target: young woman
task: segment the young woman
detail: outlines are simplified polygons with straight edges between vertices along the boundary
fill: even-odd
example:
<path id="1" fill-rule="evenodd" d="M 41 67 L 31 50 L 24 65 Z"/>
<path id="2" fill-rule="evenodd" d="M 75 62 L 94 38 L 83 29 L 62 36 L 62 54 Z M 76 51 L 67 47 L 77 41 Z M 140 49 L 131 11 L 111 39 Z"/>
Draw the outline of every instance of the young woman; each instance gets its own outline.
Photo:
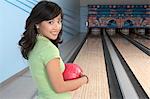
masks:
<path id="1" fill-rule="evenodd" d="M 33 8 L 29 16 L 26 21 L 25 31 L 20 41 L 19 40 L 19 44 L 21 47 L 21 52 L 24 58 L 28 60 L 28 61 L 32 76 L 35 81 L 37 85 L 38 91 L 38 99 L 71 99 L 71 95 L 67 92 L 74 90 L 78 88 L 82 85 L 87 83 L 89 81 L 88 80 L 87 76 L 83 76 L 80 78 L 72 80 L 64 81 L 63 76 L 62 74 L 65 68 L 62 59 L 61 59 L 58 47 L 58 43 L 61 43 L 60 39 L 62 31 L 62 23 L 63 15 L 62 10 L 56 3 L 48 1 L 41 1 Z"/>

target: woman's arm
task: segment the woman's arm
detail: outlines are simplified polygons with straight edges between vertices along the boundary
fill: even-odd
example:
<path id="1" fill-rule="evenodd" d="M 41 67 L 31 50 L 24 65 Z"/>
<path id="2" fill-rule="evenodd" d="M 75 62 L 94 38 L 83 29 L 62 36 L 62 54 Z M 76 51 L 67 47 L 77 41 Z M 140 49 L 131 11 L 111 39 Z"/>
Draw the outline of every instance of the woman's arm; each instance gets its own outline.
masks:
<path id="1" fill-rule="evenodd" d="M 78 88 L 82 85 L 87 83 L 88 81 L 87 77 L 85 76 L 82 77 L 74 80 L 64 81 L 62 73 L 60 67 L 60 59 L 58 58 L 56 58 L 48 62 L 46 68 L 49 79 L 51 84 L 52 84 L 53 88 L 55 91 L 56 92 L 58 93 L 70 91 L 74 90 Z"/>

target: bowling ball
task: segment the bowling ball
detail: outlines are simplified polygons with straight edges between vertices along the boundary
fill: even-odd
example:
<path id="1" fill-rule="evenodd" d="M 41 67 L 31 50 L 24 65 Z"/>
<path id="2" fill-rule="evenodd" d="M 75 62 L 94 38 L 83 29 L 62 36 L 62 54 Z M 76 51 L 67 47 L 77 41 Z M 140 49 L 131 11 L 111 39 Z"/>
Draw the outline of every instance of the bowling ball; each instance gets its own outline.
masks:
<path id="1" fill-rule="evenodd" d="M 82 72 L 83 72 L 80 66 L 76 64 L 70 63 L 66 63 L 65 65 L 65 69 L 63 73 L 64 80 L 66 81 L 67 80 L 71 80 L 79 78 L 82 76 Z"/>

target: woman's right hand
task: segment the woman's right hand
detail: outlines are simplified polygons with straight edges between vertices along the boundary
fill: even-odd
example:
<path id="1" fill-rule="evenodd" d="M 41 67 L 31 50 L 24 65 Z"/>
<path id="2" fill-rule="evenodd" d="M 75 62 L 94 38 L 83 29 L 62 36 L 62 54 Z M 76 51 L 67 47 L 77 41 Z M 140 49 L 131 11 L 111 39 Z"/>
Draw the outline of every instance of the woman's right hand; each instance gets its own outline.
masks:
<path id="1" fill-rule="evenodd" d="M 83 75 L 80 77 L 84 77 L 86 80 L 85 79 L 86 83 L 85 81 L 86 85 L 89 81 L 89 79 L 87 75 Z"/>

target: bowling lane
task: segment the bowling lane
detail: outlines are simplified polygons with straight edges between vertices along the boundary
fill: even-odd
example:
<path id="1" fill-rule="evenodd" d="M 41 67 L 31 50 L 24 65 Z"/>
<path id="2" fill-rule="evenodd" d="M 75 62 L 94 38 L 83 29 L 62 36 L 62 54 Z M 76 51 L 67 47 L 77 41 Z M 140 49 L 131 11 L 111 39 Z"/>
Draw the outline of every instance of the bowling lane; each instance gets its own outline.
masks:
<path id="1" fill-rule="evenodd" d="M 79 64 L 83 69 L 86 75 L 87 74 L 89 78 L 89 83 L 85 85 L 84 85 L 80 88 L 75 91 L 72 92 L 72 99 L 110 99 L 108 84 L 106 69 L 105 64 L 103 53 L 102 44 L 100 39 L 98 38 L 100 37 L 89 37 L 85 43 L 84 44 L 82 48 L 79 53 L 74 62 L 75 63 Z"/>
<path id="2" fill-rule="evenodd" d="M 130 33 L 130 34 L 134 34 L 134 35 L 135 36 L 131 35 L 133 36 L 129 36 L 134 40 L 140 43 L 145 46 L 145 47 L 150 48 L 150 40 L 149 40 L 137 35 L 136 34 L 139 34 L 137 33 L 135 34 L 134 33 Z M 129 30 L 130 29 L 122 29 L 121 32 L 122 33 L 126 35 L 129 35 Z"/>
<path id="3" fill-rule="evenodd" d="M 149 77 L 150 73 L 150 57 L 144 53 L 132 44 L 126 40 L 120 37 L 121 38 L 112 38 L 113 41 L 122 55 L 132 71 L 135 76 L 145 91 L 150 98 L 150 75 Z"/>
<path id="4" fill-rule="evenodd" d="M 146 47 L 150 49 L 150 40 L 146 39 L 141 37 L 142 38 L 133 37 L 131 38 L 145 46 Z"/>
<path id="5" fill-rule="evenodd" d="M 150 49 L 150 40 L 145 39 L 141 38 L 142 39 L 135 39 L 136 41 L 140 43 L 146 47 Z"/>

